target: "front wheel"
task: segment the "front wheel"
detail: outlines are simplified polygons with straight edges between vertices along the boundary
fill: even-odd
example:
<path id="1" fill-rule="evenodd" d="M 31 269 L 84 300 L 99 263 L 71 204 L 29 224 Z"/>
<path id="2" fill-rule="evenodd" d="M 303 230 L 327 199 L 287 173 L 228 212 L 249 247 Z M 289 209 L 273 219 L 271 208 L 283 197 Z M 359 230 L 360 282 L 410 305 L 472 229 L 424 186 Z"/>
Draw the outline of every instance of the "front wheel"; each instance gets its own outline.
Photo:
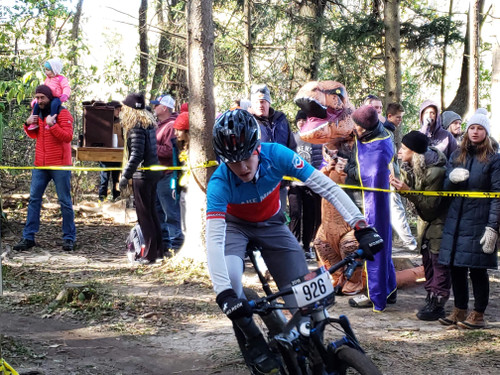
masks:
<path id="1" fill-rule="evenodd" d="M 358 374 L 363 375 L 383 375 L 380 371 L 374 364 L 365 354 L 358 350 L 347 346 L 342 346 L 336 351 L 336 355 L 340 364 L 340 368 L 338 369 L 338 373 L 342 375 Z"/>

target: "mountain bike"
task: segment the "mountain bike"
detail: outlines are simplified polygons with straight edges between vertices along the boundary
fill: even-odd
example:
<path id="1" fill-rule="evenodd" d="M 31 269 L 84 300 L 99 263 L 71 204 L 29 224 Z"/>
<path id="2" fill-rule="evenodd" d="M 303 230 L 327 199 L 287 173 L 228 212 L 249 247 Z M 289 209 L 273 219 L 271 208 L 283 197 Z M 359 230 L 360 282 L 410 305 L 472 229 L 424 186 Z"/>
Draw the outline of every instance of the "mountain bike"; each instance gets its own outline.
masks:
<path id="1" fill-rule="evenodd" d="M 292 287 L 273 293 L 266 278 L 258 266 L 258 248 L 246 251 L 256 271 L 266 296 L 262 297 L 252 289 L 245 288 L 245 294 L 257 320 L 262 320 L 260 325 L 272 351 L 281 357 L 282 366 L 279 372 L 283 375 L 343 375 L 347 374 L 380 375 L 382 374 L 367 356 L 356 337 L 346 316 L 341 315 L 337 318 L 330 317 L 327 308 L 334 304 L 335 294 L 330 274 L 344 267 L 344 273 L 348 279 L 357 267 L 362 265 L 363 250 L 358 250 L 327 270 L 322 266 L 299 279 L 291 282 Z M 297 306 L 287 307 L 277 301 L 281 296 L 294 294 Z M 327 326 L 341 335 L 334 341 L 325 342 L 324 337 Z M 291 318 L 287 319 L 282 311 L 290 309 L 295 310 Z M 251 365 L 246 363 L 252 374 L 259 374 Z"/>

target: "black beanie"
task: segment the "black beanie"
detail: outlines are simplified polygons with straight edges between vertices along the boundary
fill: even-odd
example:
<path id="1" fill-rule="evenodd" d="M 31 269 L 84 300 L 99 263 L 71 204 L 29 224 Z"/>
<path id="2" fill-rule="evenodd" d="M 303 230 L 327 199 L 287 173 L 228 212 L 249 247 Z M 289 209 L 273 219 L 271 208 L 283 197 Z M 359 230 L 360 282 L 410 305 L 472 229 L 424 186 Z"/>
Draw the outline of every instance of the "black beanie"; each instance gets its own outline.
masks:
<path id="1" fill-rule="evenodd" d="M 419 154 L 424 154 L 427 150 L 429 142 L 428 136 L 418 131 L 411 131 L 402 138 L 402 142 L 406 147 L 415 152 Z"/>
<path id="2" fill-rule="evenodd" d="M 298 110 L 296 115 L 295 118 L 296 123 L 299 120 L 307 120 L 307 116 L 306 112 L 302 110 Z"/>
<path id="3" fill-rule="evenodd" d="M 140 110 L 145 109 L 145 99 L 143 94 L 141 93 L 131 93 L 127 95 L 127 97 L 121 102 L 125 105 L 134 109 Z"/>
<path id="4" fill-rule="evenodd" d="M 368 105 L 363 105 L 357 109 L 353 112 L 352 117 L 353 121 L 359 126 L 367 130 L 372 130 L 378 125 L 379 121 L 378 114 L 376 110 L 372 106 Z"/>
<path id="5" fill-rule="evenodd" d="M 45 85 L 38 85 L 40 86 L 36 87 L 35 93 L 39 93 L 44 95 L 51 101 L 53 100 L 53 96 L 52 91 L 49 86 Z"/>

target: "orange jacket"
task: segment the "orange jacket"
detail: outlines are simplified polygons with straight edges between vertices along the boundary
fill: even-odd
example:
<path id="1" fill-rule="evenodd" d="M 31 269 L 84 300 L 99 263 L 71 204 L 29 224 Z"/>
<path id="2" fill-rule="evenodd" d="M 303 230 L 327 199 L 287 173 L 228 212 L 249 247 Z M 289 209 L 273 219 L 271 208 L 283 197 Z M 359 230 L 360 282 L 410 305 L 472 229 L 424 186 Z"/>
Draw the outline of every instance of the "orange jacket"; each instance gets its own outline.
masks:
<path id="1" fill-rule="evenodd" d="M 72 165 L 72 160 L 71 143 L 73 136 L 73 118 L 68 110 L 63 108 L 58 115 L 56 120 L 56 124 L 47 130 L 45 119 L 39 118 L 38 123 L 39 127 L 34 130 L 28 130 L 28 126 L 24 123 L 24 129 L 27 135 L 31 138 L 36 139 L 35 159 L 34 166 L 53 166 Z"/>

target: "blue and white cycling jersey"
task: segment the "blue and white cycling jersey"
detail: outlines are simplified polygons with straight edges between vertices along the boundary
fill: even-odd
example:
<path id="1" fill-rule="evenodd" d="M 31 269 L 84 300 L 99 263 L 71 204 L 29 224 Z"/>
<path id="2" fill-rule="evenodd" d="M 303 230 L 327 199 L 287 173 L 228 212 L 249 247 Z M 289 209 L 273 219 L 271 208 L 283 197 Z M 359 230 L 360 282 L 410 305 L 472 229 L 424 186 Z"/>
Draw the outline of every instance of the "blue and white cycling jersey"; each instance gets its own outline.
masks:
<path id="1" fill-rule="evenodd" d="M 259 222 L 266 221 L 280 210 L 279 185 L 284 175 L 296 177 L 312 190 L 333 204 L 349 225 L 353 226 L 359 221 L 365 218 L 343 190 L 330 179 L 306 162 L 296 153 L 282 145 L 273 143 L 265 143 L 261 145 L 259 166 L 256 176 L 253 181 L 245 183 L 238 177 L 223 163 L 219 166 L 210 179 L 207 190 L 207 226 L 206 231 L 208 266 L 214 289 L 217 294 L 225 290 L 232 288 L 225 260 L 224 253 L 226 237 L 226 224 L 225 217 L 226 213 L 249 222 Z"/>
<path id="2" fill-rule="evenodd" d="M 291 176 L 305 182 L 315 169 L 303 160 L 299 155 L 286 147 L 275 143 L 263 143 L 261 147 L 259 168 L 254 181 L 244 183 L 224 164 L 220 165 L 211 178 L 207 191 L 207 220 L 215 218 L 224 218 L 226 212 L 241 219 L 252 222 L 259 222 L 267 220 L 278 212 L 280 208 L 279 191 L 280 183 L 284 176 Z"/>

